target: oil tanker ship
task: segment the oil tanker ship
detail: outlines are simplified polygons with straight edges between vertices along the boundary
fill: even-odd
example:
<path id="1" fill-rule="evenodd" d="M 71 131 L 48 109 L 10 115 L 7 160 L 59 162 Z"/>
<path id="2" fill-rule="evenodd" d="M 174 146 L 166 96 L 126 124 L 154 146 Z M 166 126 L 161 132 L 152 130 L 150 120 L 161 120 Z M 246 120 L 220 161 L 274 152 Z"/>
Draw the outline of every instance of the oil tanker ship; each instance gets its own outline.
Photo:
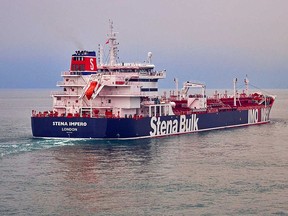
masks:
<path id="1" fill-rule="evenodd" d="M 95 51 L 77 51 L 72 56 L 70 70 L 62 73 L 63 81 L 58 82 L 56 86 L 61 87 L 61 91 L 51 93 L 53 100 L 53 108 L 48 111 L 32 111 L 31 121 L 32 133 L 34 137 L 51 138 L 83 138 L 106 139 L 132 139 L 156 137 L 183 134 L 211 130 L 269 123 L 270 111 L 275 100 L 275 96 L 264 94 L 260 92 L 249 93 L 249 82 L 246 76 L 244 81 L 246 88 L 240 93 L 236 88 L 238 79 L 234 79 L 234 90 L 232 95 L 228 95 L 227 90 L 222 94 L 215 92 L 210 98 L 206 94 L 206 86 L 202 83 L 190 81 L 184 82 L 183 87 L 178 90 L 178 80 L 174 79 L 176 89 L 160 94 L 158 87 L 158 80 L 166 78 L 166 70 L 156 71 L 155 66 L 152 62 L 152 55 L 150 51 L 144 63 L 128 63 L 118 62 L 118 44 L 116 34 L 113 29 L 113 23 L 110 21 L 110 30 L 107 36 L 106 44 L 109 48 L 109 54 L 107 62 L 103 62 L 104 55 L 103 46 L 99 46 L 97 57 Z"/>

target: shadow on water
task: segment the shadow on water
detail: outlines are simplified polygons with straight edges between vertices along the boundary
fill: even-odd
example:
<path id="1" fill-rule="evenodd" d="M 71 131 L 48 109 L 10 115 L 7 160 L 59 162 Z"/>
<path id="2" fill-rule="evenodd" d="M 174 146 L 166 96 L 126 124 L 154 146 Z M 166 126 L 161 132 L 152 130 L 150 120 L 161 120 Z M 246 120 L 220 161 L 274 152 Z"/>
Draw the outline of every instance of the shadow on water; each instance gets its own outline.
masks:
<path id="1" fill-rule="evenodd" d="M 133 178 L 138 178 L 137 175 L 148 171 L 146 170 L 155 158 L 155 148 L 157 148 L 150 139 L 145 139 L 141 140 L 118 141 L 88 140 L 69 140 L 65 146 L 58 146 L 54 148 L 50 148 L 44 155 L 51 155 L 50 160 L 54 168 L 61 170 L 61 174 L 66 181 L 75 183 L 79 182 L 86 183 L 97 183 L 98 186 L 104 184 L 105 188 L 108 181 L 112 185 L 117 185 L 119 180 L 124 176 Z M 99 196 L 102 196 L 97 191 L 92 190 L 93 192 L 87 192 L 89 197 L 88 200 L 95 199 Z M 77 196 L 74 188 L 72 191 L 70 187 L 66 187 L 64 192 L 70 195 Z M 76 199 L 82 199 L 80 196 Z"/>

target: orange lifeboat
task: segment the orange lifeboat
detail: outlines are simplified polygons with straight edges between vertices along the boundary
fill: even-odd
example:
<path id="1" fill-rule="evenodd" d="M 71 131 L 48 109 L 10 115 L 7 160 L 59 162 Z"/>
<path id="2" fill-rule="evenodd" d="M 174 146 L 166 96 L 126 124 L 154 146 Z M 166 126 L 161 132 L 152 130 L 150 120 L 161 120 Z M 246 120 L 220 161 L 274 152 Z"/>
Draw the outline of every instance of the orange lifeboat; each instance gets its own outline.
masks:
<path id="1" fill-rule="evenodd" d="M 95 81 L 93 81 L 91 82 L 89 87 L 85 93 L 86 96 L 88 100 L 90 100 L 94 92 L 95 87 L 97 86 L 97 82 Z"/>

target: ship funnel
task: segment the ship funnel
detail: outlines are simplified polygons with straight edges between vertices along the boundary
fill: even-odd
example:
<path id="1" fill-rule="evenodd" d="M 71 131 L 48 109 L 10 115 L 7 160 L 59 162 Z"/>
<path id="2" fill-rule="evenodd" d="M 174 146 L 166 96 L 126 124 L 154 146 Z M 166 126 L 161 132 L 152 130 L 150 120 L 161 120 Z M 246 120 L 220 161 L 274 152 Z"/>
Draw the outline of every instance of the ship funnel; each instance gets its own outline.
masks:
<path id="1" fill-rule="evenodd" d="M 96 72 L 97 70 L 97 66 L 96 55 L 95 51 L 85 51 L 87 50 L 79 51 L 81 50 L 77 51 L 72 55 L 71 62 L 70 71 L 74 71 L 83 73 L 84 72 Z"/>

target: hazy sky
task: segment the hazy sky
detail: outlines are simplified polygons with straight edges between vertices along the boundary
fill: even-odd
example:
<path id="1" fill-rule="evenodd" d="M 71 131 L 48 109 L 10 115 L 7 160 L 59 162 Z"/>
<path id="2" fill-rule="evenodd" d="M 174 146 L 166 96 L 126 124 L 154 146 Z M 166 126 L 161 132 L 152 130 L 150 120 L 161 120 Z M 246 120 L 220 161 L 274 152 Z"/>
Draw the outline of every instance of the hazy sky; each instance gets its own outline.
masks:
<path id="1" fill-rule="evenodd" d="M 129 62 L 146 60 L 148 51 L 153 52 L 153 62 L 158 70 L 167 69 L 167 78 L 161 82 L 160 87 L 166 88 L 173 85 L 173 78 L 178 77 L 181 82 L 188 80 L 197 80 L 205 82 L 208 88 L 232 88 L 232 78 L 237 77 L 242 81 L 247 73 L 252 84 L 265 88 L 288 88 L 288 0 L 140 0 L 46 0 L 0 0 L 0 25 L 1 29 L 0 38 L 0 88 L 54 88 L 57 81 L 63 80 L 60 76 L 61 71 L 69 70 L 71 54 L 77 49 L 98 50 L 98 43 L 105 44 L 109 18 L 113 20 L 115 29 L 119 33 L 118 37 L 120 45 L 120 60 Z"/>

